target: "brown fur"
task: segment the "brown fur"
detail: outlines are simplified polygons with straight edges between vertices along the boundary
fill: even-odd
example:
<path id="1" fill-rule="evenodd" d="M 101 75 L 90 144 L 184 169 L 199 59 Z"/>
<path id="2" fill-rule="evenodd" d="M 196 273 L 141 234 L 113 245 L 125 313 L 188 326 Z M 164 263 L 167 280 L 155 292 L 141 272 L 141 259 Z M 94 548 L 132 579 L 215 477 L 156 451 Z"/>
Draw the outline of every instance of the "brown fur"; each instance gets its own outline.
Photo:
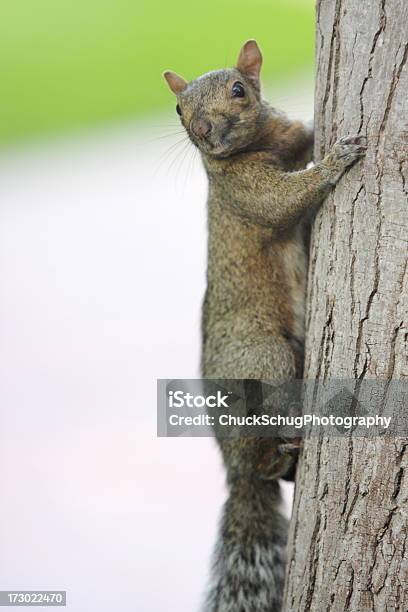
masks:
<path id="1" fill-rule="evenodd" d="M 210 72 L 188 84 L 172 73 L 182 122 L 192 141 L 200 150 L 209 181 L 208 212 L 208 254 L 207 287 L 203 310 L 202 329 L 203 340 L 202 373 L 205 378 L 290 379 L 302 376 L 302 347 L 304 339 L 304 303 L 307 260 L 300 223 L 306 212 L 316 209 L 347 168 L 365 152 L 360 137 L 342 139 L 322 161 L 310 169 L 302 170 L 311 158 L 313 138 L 311 131 L 299 122 L 292 122 L 261 99 L 259 77 L 262 58 L 255 42 L 250 40 L 241 51 L 236 68 Z M 231 489 L 223 523 L 234 536 L 237 548 L 245 540 L 257 545 L 257 533 L 264 530 L 261 525 L 270 525 L 271 515 L 276 513 L 277 488 L 270 483 L 288 470 L 292 459 L 279 453 L 277 439 L 242 438 L 237 440 L 219 440 Z M 238 593 L 234 593 L 234 575 L 226 560 L 220 577 L 209 598 L 208 610 L 220 612 L 238 610 Z M 268 607 L 262 608 L 249 601 L 243 610 L 275 610 L 281 596 L 271 588 Z M 245 97 L 232 97 L 232 88 L 236 82 L 242 83 Z M 196 126 L 211 126 L 211 131 L 205 135 Z M 281 536 L 270 532 L 270 545 Z M 230 588 L 228 597 L 219 593 L 221 583 L 224 590 Z M 237 515 L 247 517 L 238 522 Z M 262 508 L 258 515 L 253 508 Z M 277 521 L 282 530 L 285 523 Z"/>

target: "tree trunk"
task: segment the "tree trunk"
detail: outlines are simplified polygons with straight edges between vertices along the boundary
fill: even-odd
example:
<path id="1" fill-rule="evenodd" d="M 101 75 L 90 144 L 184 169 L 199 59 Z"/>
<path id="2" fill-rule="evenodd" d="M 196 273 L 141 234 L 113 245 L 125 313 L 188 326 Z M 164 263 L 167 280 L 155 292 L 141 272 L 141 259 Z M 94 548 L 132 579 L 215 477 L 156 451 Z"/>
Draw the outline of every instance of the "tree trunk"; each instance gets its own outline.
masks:
<path id="1" fill-rule="evenodd" d="M 319 160 L 338 137 L 358 133 L 368 136 L 368 155 L 344 176 L 317 216 L 313 231 L 309 275 L 305 379 L 408 379 L 406 314 L 408 303 L 407 281 L 408 195 L 408 0 L 317 0 L 316 156 Z M 408 611 L 408 438 L 323 437 L 306 439 L 298 470 L 293 514 L 289 542 L 284 611 Z M 306 400 L 305 411 L 312 409 Z"/>

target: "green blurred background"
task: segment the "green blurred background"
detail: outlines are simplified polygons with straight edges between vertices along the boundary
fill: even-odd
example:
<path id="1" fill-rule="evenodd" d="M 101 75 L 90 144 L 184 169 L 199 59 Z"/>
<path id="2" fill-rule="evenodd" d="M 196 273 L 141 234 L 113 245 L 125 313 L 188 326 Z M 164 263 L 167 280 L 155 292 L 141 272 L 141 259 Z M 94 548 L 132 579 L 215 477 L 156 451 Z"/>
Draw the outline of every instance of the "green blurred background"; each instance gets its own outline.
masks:
<path id="1" fill-rule="evenodd" d="M 163 69 L 173 69 L 189 79 L 208 70 L 234 64 L 241 43 L 249 38 L 256 38 L 264 51 L 264 80 L 276 81 L 313 66 L 314 4 L 312 0 L 209 0 L 202 2 L 191 0 L 177 0 L 170 2 L 149 0 L 23 0 L 3 2 L 0 20 L 0 146 L 34 137 L 69 131 L 84 127 L 126 118 L 137 118 L 169 107 L 171 97 L 161 77 Z"/>

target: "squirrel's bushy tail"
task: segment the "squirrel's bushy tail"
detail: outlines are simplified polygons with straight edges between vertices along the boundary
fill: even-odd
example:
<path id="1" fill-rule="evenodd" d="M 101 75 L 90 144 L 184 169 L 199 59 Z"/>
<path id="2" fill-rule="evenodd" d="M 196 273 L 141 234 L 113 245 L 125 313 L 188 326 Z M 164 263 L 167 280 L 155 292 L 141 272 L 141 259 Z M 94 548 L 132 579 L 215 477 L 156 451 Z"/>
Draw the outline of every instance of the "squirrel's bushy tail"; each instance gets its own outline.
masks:
<path id="1" fill-rule="evenodd" d="M 288 522 L 280 511 L 281 499 L 278 481 L 243 480 L 231 484 L 229 497 L 224 507 L 219 536 L 214 555 L 210 588 L 203 612 L 279 612 L 281 608 L 284 582 L 285 556 Z"/>

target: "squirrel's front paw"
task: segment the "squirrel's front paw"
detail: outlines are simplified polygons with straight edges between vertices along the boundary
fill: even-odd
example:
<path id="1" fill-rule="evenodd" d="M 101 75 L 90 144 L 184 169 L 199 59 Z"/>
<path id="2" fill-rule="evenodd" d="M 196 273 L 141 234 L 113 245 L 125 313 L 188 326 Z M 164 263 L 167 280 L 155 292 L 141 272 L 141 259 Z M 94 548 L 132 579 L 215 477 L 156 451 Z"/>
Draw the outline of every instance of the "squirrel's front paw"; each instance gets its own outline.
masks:
<path id="1" fill-rule="evenodd" d="M 366 149 L 366 139 L 362 136 L 348 136 L 340 139 L 333 145 L 332 153 L 335 160 L 344 163 L 347 167 L 365 155 Z"/>

